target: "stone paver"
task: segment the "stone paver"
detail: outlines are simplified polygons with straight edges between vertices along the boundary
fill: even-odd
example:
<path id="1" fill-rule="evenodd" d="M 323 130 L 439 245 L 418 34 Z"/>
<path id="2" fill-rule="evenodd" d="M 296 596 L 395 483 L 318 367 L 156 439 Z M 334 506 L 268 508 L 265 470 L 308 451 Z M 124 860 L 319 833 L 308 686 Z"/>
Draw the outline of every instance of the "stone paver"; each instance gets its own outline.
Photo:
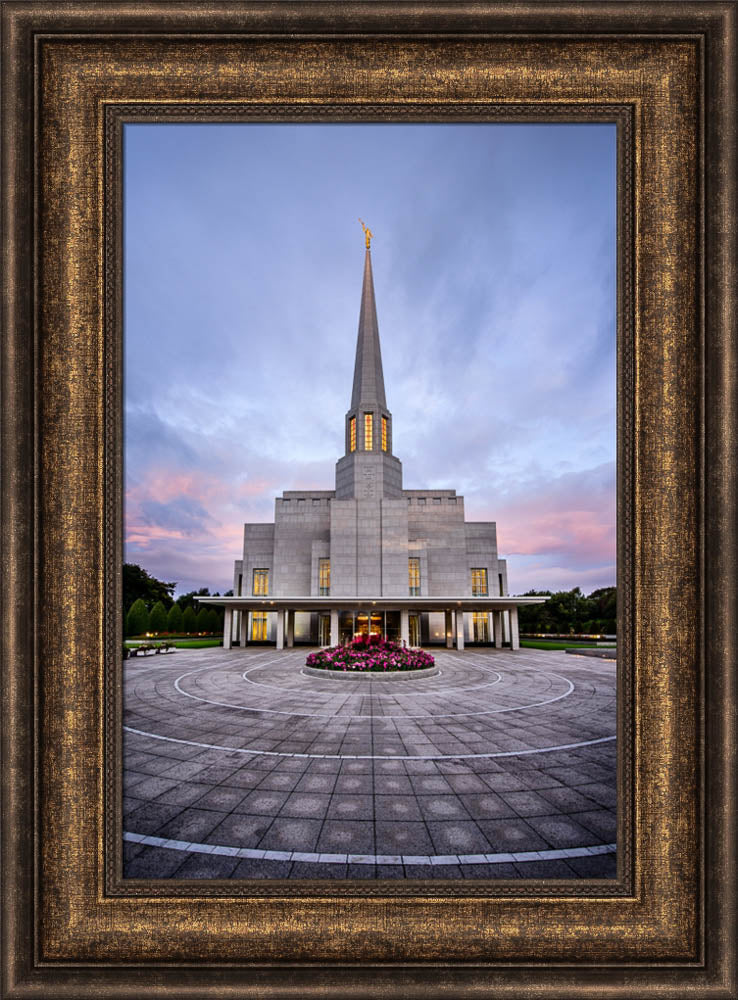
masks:
<path id="1" fill-rule="evenodd" d="M 126 662 L 124 736 L 124 875 L 133 878 L 569 878 L 613 878 L 616 870 L 615 667 L 614 661 L 568 657 L 563 652 L 433 649 L 440 673 L 396 683 L 379 678 L 364 682 L 308 676 L 302 672 L 307 650 L 246 649 L 189 651 Z"/>

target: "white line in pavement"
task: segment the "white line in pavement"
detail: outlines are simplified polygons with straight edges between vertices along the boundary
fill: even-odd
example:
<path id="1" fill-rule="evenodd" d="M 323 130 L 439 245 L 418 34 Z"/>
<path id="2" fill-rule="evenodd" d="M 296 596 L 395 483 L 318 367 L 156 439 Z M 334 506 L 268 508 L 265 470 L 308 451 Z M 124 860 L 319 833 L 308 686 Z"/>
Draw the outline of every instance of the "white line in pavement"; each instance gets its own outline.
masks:
<path id="1" fill-rule="evenodd" d="M 483 759 L 521 756 L 575 749 L 613 741 L 617 739 L 615 735 L 574 743 L 521 750 L 474 753 L 407 755 L 363 755 L 267 751 L 219 745 L 165 736 L 141 730 L 128 726 L 123 726 L 124 731 L 157 740 L 238 754 L 306 759 L 371 760 L 446 760 Z"/>
<path id="2" fill-rule="evenodd" d="M 534 671 L 547 677 L 555 677 L 568 685 L 568 689 L 558 696 L 529 704 L 472 712 L 412 715 L 382 715 L 381 719 L 396 719 L 409 720 L 413 719 L 436 720 L 446 718 L 466 718 L 521 711 L 545 706 L 566 698 L 575 690 L 575 685 L 567 678 L 557 673 L 545 671 Z M 204 671 L 218 669 L 211 667 L 205 667 L 186 672 L 175 679 L 174 686 L 178 693 L 184 696 L 203 703 L 246 711 L 306 718 L 328 718 L 335 719 L 339 713 L 314 713 L 280 710 L 242 705 L 213 700 L 187 692 L 179 685 L 185 678 Z M 340 713 L 341 719 L 367 719 L 374 717 L 369 714 L 356 715 Z M 440 688 L 435 694 L 440 697 L 448 692 Z M 351 694 L 361 694 L 365 697 L 372 696 L 369 692 L 352 692 Z M 291 691 L 283 694 L 303 694 L 303 691 Z M 406 692 L 404 696 L 413 698 L 414 692 Z M 493 686 L 495 682 L 480 687 Z"/>
<path id="3" fill-rule="evenodd" d="M 124 841 L 138 844 L 188 852 L 227 856 L 267 861 L 290 861 L 326 864 L 393 865 L 462 865 L 561 860 L 616 853 L 616 844 L 610 844 L 538 851 L 460 855 L 384 855 L 327 853 L 296 851 L 275 851 L 188 842 L 134 833 L 127 831 L 123 833 Z"/>

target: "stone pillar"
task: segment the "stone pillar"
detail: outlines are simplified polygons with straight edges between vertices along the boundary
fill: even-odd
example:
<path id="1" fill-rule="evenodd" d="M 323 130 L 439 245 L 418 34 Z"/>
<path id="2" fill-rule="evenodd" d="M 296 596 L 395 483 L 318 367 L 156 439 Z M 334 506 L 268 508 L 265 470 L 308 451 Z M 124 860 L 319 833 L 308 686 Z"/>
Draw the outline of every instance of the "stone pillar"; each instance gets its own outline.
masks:
<path id="1" fill-rule="evenodd" d="M 339 631 L 338 610 L 334 609 L 330 611 L 330 646 L 337 646 L 339 641 Z"/>
<path id="2" fill-rule="evenodd" d="M 408 610 L 404 609 L 400 612 L 401 617 L 400 622 L 400 640 L 407 646 L 409 646 L 410 639 L 409 634 L 409 614 Z"/>
<path id="3" fill-rule="evenodd" d="M 456 636 L 456 649 L 461 650 L 465 649 L 464 634 L 464 615 L 463 611 L 456 611 L 455 614 Z"/>
<path id="4" fill-rule="evenodd" d="M 494 637 L 493 644 L 495 648 L 502 648 L 502 612 L 493 612 L 492 616 L 494 624 Z"/>
<path id="5" fill-rule="evenodd" d="M 494 625 L 493 619 L 493 615 L 490 611 L 487 616 L 488 637 L 488 641 L 491 645 L 493 643 Z"/>
<path id="6" fill-rule="evenodd" d="M 248 642 L 248 631 L 249 613 L 246 609 L 240 612 L 240 645 L 242 648 L 246 646 Z"/>
<path id="7" fill-rule="evenodd" d="M 291 610 L 286 611 L 287 619 L 287 647 L 291 649 L 294 645 L 295 617 L 295 611 Z"/>
<path id="8" fill-rule="evenodd" d="M 504 641 L 510 642 L 510 611 L 506 611 L 501 614 L 502 619 L 503 631 L 503 635 Z"/>
<path id="9" fill-rule="evenodd" d="M 446 648 L 453 648 L 454 644 L 454 631 L 453 612 L 446 611 L 444 614 L 445 616 L 445 624 Z"/>
<path id="10" fill-rule="evenodd" d="M 223 645 L 223 649 L 230 649 L 232 645 L 232 640 L 231 636 L 232 632 L 232 617 L 233 613 L 231 608 L 227 607 L 225 609 L 224 622 Z"/>
<path id="11" fill-rule="evenodd" d="M 516 650 L 520 648 L 519 639 L 518 608 L 516 607 L 509 611 L 510 622 L 511 649 Z"/>
<path id="12" fill-rule="evenodd" d="M 276 641 L 276 647 L 279 651 L 284 648 L 285 622 L 285 612 L 282 608 L 276 612 L 277 616 Z"/>

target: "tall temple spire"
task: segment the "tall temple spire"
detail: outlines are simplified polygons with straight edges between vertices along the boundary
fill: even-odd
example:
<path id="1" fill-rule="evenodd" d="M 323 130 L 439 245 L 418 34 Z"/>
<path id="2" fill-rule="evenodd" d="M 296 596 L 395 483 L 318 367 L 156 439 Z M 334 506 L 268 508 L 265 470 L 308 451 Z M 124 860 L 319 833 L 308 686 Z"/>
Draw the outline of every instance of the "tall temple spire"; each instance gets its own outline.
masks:
<path id="1" fill-rule="evenodd" d="M 402 465 L 393 454 L 392 416 L 387 407 L 384 383 L 370 251 L 371 232 L 363 222 L 366 249 L 351 404 L 345 418 L 345 452 L 336 465 L 336 499 L 362 499 L 397 498 L 402 495 Z"/>
<path id="2" fill-rule="evenodd" d="M 361 406 L 372 405 L 387 409 L 386 401 L 373 280 L 371 257 L 371 252 L 367 245 L 365 257 L 364 272 L 351 403 L 351 409 L 356 409 Z"/>

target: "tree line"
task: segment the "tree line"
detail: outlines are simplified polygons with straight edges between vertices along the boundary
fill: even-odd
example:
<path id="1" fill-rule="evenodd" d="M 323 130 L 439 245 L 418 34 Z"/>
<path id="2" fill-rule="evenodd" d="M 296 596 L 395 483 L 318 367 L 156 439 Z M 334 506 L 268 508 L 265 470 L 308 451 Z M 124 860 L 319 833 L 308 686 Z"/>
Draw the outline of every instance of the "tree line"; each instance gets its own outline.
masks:
<path id="1" fill-rule="evenodd" d="M 126 563 L 123 567 L 123 598 L 124 628 L 126 636 L 142 635 L 148 632 L 178 634 L 217 633 L 223 631 L 224 609 L 198 605 L 193 598 L 203 596 L 221 596 L 217 592 L 211 595 L 207 587 L 181 595 L 175 599 L 173 595 L 177 582 L 165 582 L 158 580 L 138 565 Z M 232 596 L 232 590 L 222 596 Z"/>
<path id="2" fill-rule="evenodd" d="M 616 587 L 599 588 L 586 597 L 578 586 L 569 591 L 555 592 L 530 590 L 523 596 L 546 596 L 550 599 L 543 604 L 519 607 L 519 627 L 521 633 L 543 634 L 606 634 L 611 635 L 616 633 Z"/>

